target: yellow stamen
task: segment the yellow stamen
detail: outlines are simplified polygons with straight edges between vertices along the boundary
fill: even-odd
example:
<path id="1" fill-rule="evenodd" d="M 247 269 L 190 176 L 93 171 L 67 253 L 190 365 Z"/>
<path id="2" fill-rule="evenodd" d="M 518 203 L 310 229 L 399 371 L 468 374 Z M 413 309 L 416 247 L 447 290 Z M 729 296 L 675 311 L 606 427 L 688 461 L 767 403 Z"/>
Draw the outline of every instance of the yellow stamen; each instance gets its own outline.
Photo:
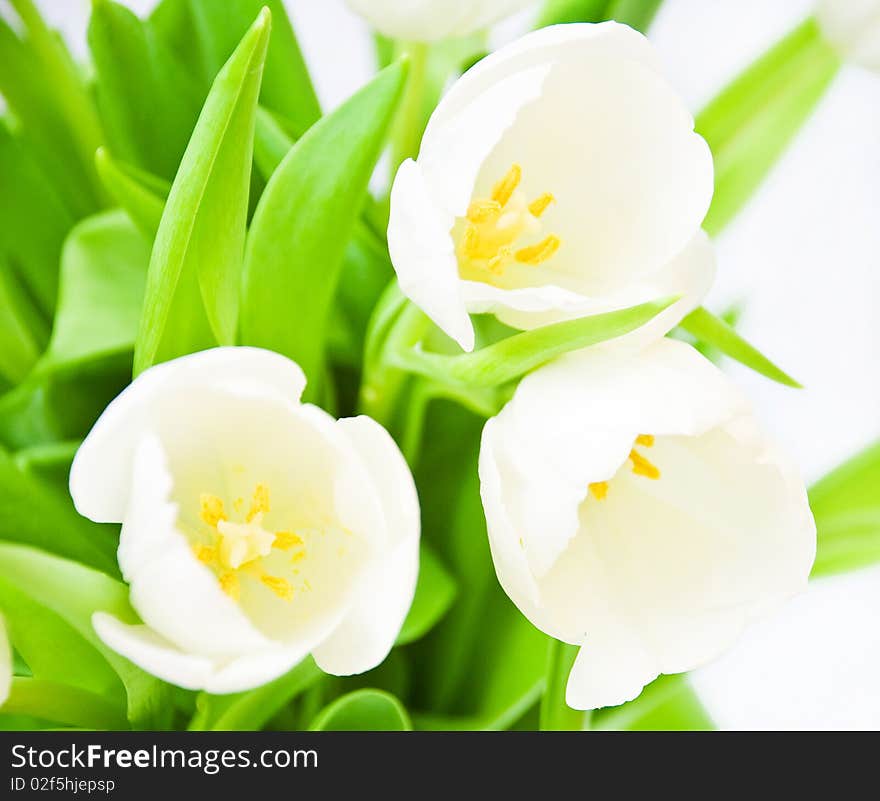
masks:
<path id="1" fill-rule="evenodd" d="M 637 475 L 643 476 L 650 479 L 655 480 L 660 479 L 660 470 L 648 460 L 636 451 L 632 450 L 629 455 L 629 457 L 633 463 L 632 472 Z"/>
<path id="2" fill-rule="evenodd" d="M 590 483 L 588 488 L 590 493 L 598 500 L 603 500 L 606 498 L 608 491 L 608 482 L 603 481 L 597 482 Z"/>
<path id="3" fill-rule="evenodd" d="M 535 218 L 540 217 L 550 204 L 555 201 L 555 197 L 550 192 L 545 192 L 532 201 L 528 206 L 529 211 Z"/>
<path id="4" fill-rule="evenodd" d="M 293 563 L 297 563 L 301 561 L 306 558 L 307 554 L 306 550 L 304 549 L 297 552 L 292 556 L 291 560 Z"/>
<path id="5" fill-rule="evenodd" d="M 489 259 L 487 267 L 490 272 L 500 275 L 507 261 L 509 261 L 512 255 L 512 249 L 508 246 L 502 246 L 494 256 Z"/>
<path id="6" fill-rule="evenodd" d="M 261 583 L 283 600 L 290 601 L 293 596 L 293 588 L 286 580 L 280 577 L 272 576 L 267 574 L 260 577 Z"/>
<path id="7" fill-rule="evenodd" d="M 219 582 L 222 589 L 226 594 L 235 600 L 238 601 L 240 597 L 240 585 L 237 573 L 230 571 L 223 574 L 219 577 Z"/>
<path id="8" fill-rule="evenodd" d="M 494 187 L 491 194 L 491 199 L 499 203 L 501 207 L 505 206 L 520 183 L 522 172 L 520 165 L 514 164 L 507 173 Z"/>
<path id="9" fill-rule="evenodd" d="M 653 447 L 655 440 L 655 436 L 648 434 L 639 434 L 636 439 L 636 444 L 647 447 Z"/>
<path id="10" fill-rule="evenodd" d="M 215 495 L 203 492 L 200 496 L 200 516 L 202 520 L 210 526 L 216 527 L 218 521 L 227 519 L 225 514 L 223 501 Z"/>
<path id="11" fill-rule="evenodd" d="M 488 199 L 476 200 L 471 203 L 467 212 L 467 219 L 474 223 L 483 223 L 493 219 L 500 215 L 502 207 L 499 201 Z"/>
<path id="12" fill-rule="evenodd" d="M 532 265 L 536 265 L 545 261 L 555 254 L 562 243 L 558 236 L 551 234 L 537 244 L 520 249 L 514 254 L 517 261 L 521 263 Z"/>
<path id="13" fill-rule="evenodd" d="M 302 538 L 298 535 L 292 532 L 284 531 L 275 532 L 275 539 L 273 543 L 273 547 L 282 550 L 288 550 L 294 547 L 303 545 L 304 543 Z"/>
<path id="14" fill-rule="evenodd" d="M 215 563 L 217 558 L 217 552 L 215 548 L 205 545 L 197 544 L 193 546 L 193 551 L 197 559 L 201 562 L 207 565 L 211 565 Z"/>
<path id="15" fill-rule="evenodd" d="M 250 509 L 246 517 L 246 521 L 251 522 L 259 513 L 268 513 L 270 508 L 269 501 L 269 491 L 265 484 L 258 483 L 255 488 Z"/>

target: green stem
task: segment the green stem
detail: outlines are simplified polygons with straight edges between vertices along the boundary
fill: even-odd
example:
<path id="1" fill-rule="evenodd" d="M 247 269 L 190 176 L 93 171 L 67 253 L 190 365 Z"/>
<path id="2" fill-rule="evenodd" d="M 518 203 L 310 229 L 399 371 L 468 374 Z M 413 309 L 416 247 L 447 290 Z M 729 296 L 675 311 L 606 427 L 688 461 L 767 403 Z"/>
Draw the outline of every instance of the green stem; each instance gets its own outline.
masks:
<path id="1" fill-rule="evenodd" d="M 425 95 L 427 84 L 428 46 L 423 43 L 405 43 L 400 46 L 401 52 L 407 54 L 410 60 L 409 79 L 400 106 L 391 145 L 391 173 L 392 179 L 402 161 L 417 157 L 423 131 Z"/>
<path id="2" fill-rule="evenodd" d="M 119 730 L 129 728 L 125 715 L 99 696 L 79 688 L 45 680 L 28 677 L 13 677 L 10 696 L 3 705 L 3 712 L 10 714 L 23 714 L 49 721 L 82 728 Z"/>
<path id="3" fill-rule="evenodd" d="M 581 731 L 585 729 L 587 721 L 587 713 L 572 709 L 565 702 L 565 692 L 568 678 L 580 646 L 571 645 L 551 638 L 549 642 L 545 689 L 540 703 L 540 730 Z"/>

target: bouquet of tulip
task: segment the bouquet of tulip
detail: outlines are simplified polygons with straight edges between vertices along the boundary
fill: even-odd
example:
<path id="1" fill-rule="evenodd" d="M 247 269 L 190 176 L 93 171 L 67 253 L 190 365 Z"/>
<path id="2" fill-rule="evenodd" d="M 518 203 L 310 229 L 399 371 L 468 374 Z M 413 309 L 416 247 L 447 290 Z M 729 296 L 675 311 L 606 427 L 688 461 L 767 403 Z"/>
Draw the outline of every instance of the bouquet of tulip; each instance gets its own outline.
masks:
<path id="1" fill-rule="evenodd" d="M 144 19 L 112 0 L 94 0 L 88 29 L 89 69 L 75 62 L 29 0 L 10 0 L 12 19 L 0 18 L 0 91 L 8 106 L 0 131 L 0 727 L 7 729 L 564 729 L 711 728 L 712 722 L 684 675 L 728 649 L 747 625 L 803 589 L 811 577 L 860 567 L 880 558 L 880 444 L 869 447 L 807 491 L 796 466 L 757 425 L 748 400 L 716 363 L 731 358 L 790 388 L 798 383 L 735 331 L 735 320 L 701 306 L 715 274 L 712 240 L 742 207 L 818 102 L 845 58 L 880 68 L 877 1 L 829 0 L 761 57 L 694 118 L 668 80 L 645 34 L 659 0 L 348 0 L 376 30 L 377 75 L 341 106 L 323 115 L 281 0 L 164 0 Z M 531 32 L 489 53 L 484 28 L 527 5 L 538 6 Z"/>

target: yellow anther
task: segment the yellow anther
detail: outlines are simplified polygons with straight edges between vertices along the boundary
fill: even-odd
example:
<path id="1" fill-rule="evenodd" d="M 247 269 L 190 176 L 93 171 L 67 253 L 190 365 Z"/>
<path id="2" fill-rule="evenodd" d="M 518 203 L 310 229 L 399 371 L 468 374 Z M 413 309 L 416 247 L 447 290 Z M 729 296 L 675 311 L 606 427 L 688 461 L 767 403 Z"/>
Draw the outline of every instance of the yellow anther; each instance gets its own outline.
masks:
<path id="1" fill-rule="evenodd" d="M 470 205 L 467 212 L 467 219 L 475 224 L 483 223 L 498 217 L 502 210 L 502 206 L 498 201 L 489 199 L 474 200 Z"/>
<path id="2" fill-rule="evenodd" d="M 303 539 L 298 535 L 292 532 L 284 531 L 275 532 L 275 539 L 273 543 L 273 547 L 282 550 L 288 550 L 294 547 L 303 545 L 304 543 Z"/>
<path id="3" fill-rule="evenodd" d="M 522 172 L 521 168 L 518 164 L 514 164 L 505 175 L 494 187 L 491 194 L 491 199 L 499 203 L 503 208 L 508 202 L 521 181 Z"/>
<path id="4" fill-rule="evenodd" d="M 520 249 L 514 254 L 517 261 L 521 263 L 532 265 L 536 265 L 541 263 L 552 257 L 561 245 L 561 241 L 558 236 L 551 234 L 537 244 Z"/>
<path id="5" fill-rule="evenodd" d="M 193 551 L 197 559 L 201 562 L 207 565 L 211 565 L 215 563 L 217 559 L 217 550 L 213 547 L 200 544 L 193 545 Z"/>
<path id="6" fill-rule="evenodd" d="M 590 483 L 588 488 L 590 493 L 598 500 L 603 500 L 606 498 L 608 491 L 608 482 L 603 481 L 597 482 Z"/>
<path id="7" fill-rule="evenodd" d="M 646 434 L 639 434 L 636 439 L 636 444 L 646 447 L 651 447 L 655 444 L 655 439 L 654 435 Z"/>
<path id="8" fill-rule="evenodd" d="M 500 275 L 503 271 L 503 269 L 506 264 L 512 257 L 512 249 L 508 246 L 501 246 L 494 256 L 490 258 L 487 264 L 487 269 L 491 272 Z"/>
<path id="9" fill-rule="evenodd" d="M 246 517 L 246 521 L 251 522 L 259 513 L 268 513 L 270 508 L 269 501 L 269 492 L 267 486 L 261 483 L 256 485 L 253 496 L 250 509 Z"/>
<path id="10" fill-rule="evenodd" d="M 292 556 L 291 560 L 293 563 L 297 563 L 301 561 L 306 558 L 307 554 L 306 550 L 304 549 L 297 552 Z"/>
<path id="11" fill-rule="evenodd" d="M 660 479 L 660 470 L 648 460 L 636 451 L 632 450 L 629 455 L 629 457 L 633 464 L 632 473 L 654 480 Z"/>
<path id="12" fill-rule="evenodd" d="M 222 574 L 219 578 L 219 582 L 222 589 L 227 595 L 237 601 L 240 597 L 240 585 L 238 576 L 236 572 L 230 571 Z"/>
<path id="13" fill-rule="evenodd" d="M 215 527 L 220 520 L 226 520 L 223 501 L 215 495 L 203 492 L 200 496 L 200 516 L 202 520 L 210 526 Z"/>
<path id="14" fill-rule="evenodd" d="M 545 192 L 532 201 L 528 206 L 529 211 L 535 218 L 540 217 L 550 204 L 554 202 L 555 198 L 551 193 Z"/>
<path id="15" fill-rule="evenodd" d="M 294 592 L 292 587 L 284 578 L 273 576 L 267 574 L 260 577 L 261 583 L 269 589 L 276 595 L 284 600 L 289 601 L 292 599 Z"/>

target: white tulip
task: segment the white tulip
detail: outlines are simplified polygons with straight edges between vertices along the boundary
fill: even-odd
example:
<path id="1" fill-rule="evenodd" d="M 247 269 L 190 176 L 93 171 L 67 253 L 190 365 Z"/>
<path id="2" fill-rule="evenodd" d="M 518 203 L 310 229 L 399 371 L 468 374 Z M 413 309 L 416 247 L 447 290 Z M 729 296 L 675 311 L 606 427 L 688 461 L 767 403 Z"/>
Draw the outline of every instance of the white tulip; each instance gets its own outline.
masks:
<path id="1" fill-rule="evenodd" d="M 535 0 L 346 0 L 351 9 L 363 17 L 373 27 L 386 36 L 412 41 L 427 42 L 448 38 L 465 36 L 482 29 L 535 2 Z"/>
<path id="2" fill-rule="evenodd" d="M 367 416 L 336 420 L 315 406 L 299 402 L 306 380 L 297 364 L 271 351 L 227 346 L 180 358 L 145 371 L 106 409 L 78 451 L 71 471 L 70 490 L 78 512 L 98 522 L 122 522 L 118 560 L 135 608 L 145 625 L 128 625 L 105 613 L 96 613 L 92 622 L 103 642 L 147 671 L 179 686 L 222 694 L 251 688 L 280 676 L 311 652 L 321 669 L 339 676 L 366 671 L 380 664 L 391 648 L 413 598 L 418 566 L 419 508 L 412 476 L 395 443 L 382 427 Z"/>
<path id="3" fill-rule="evenodd" d="M 816 10 L 816 17 L 823 35 L 839 52 L 842 58 L 873 70 L 880 70 L 880 0 L 820 0 Z"/>
<path id="4" fill-rule="evenodd" d="M 572 708 L 591 709 L 628 702 L 659 674 L 688 671 L 716 657 L 733 643 L 747 623 L 805 587 L 815 555 L 815 528 L 802 481 L 795 470 L 762 436 L 743 397 L 723 374 L 688 344 L 663 338 L 639 350 L 605 346 L 570 354 L 524 378 L 508 406 L 484 428 L 480 458 L 481 491 L 497 576 L 508 595 L 535 627 L 558 639 L 581 647 L 568 681 L 566 700 Z"/>
<path id="5" fill-rule="evenodd" d="M 403 292 L 466 351 L 474 347 L 474 331 L 467 312 L 492 312 L 506 324 L 523 329 L 620 308 L 671 294 L 683 298 L 650 324 L 654 337 L 663 335 L 700 301 L 715 277 L 712 250 L 700 227 L 713 192 L 712 157 L 704 140 L 693 131 L 693 117 L 660 73 L 657 56 L 645 37 L 622 24 L 563 24 L 535 31 L 482 60 L 455 83 L 431 116 L 417 160 L 402 163 L 392 189 L 388 239 L 391 257 Z"/>
<path id="6" fill-rule="evenodd" d="M 12 658 L 11 647 L 7 637 L 7 633 L 4 619 L 0 615 L 0 706 L 5 703 L 9 696 L 12 679 Z"/>

